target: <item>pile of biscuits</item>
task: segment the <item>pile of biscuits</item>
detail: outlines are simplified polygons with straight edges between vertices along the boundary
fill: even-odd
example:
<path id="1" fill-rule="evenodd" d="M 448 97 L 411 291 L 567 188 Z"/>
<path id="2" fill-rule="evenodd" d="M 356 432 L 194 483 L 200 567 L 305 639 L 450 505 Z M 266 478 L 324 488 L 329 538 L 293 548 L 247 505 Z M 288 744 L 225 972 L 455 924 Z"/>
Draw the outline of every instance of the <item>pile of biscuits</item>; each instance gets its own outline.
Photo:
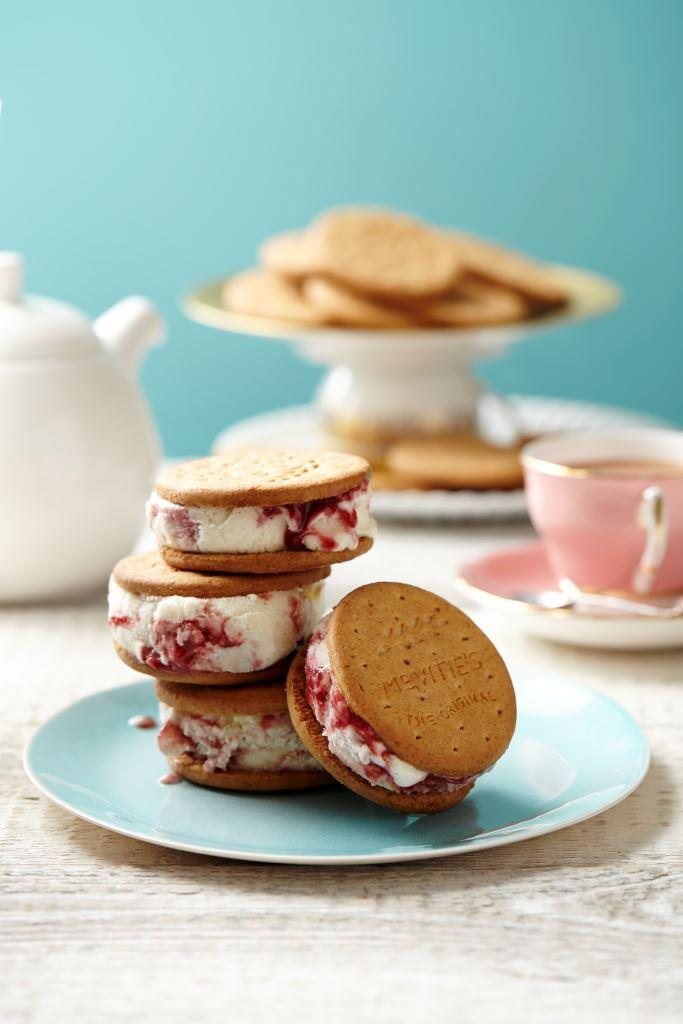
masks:
<path id="1" fill-rule="evenodd" d="M 368 464 L 358 456 L 330 453 L 265 452 L 238 453 L 181 464 L 163 473 L 148 504 L 148 521 L 160 550 L 123 559 L 113 570 L 109 596 L 109 621 L 117 653 L 132 668 L 155 677 L 162 722 L 157 741 L 172 770 L 158 780 L 164 784 L 188 782 L 226 790 L 292 790 L 332 784 L 335 780 L 369 801 L 405 813 L 434 813 L 457 805 L 508 747 L 516 722 L 515 694 L 506 667 L 494 646 L 466 615 L 435 594 L 403 583 L 372 583 L 351 592 L 325 617 L 322 586 L 332 563 L 357 557 L 372 546 Z M 139 716 L 130 724 L 145 728 L 156 723 Z"/>
<path id="2" fill-rule="evenodd" d="M 223 299 L 227 308 L 235 313 L 279 319 L 309 326 L 323 325 L 386 330 L 425 327 L 445 327 L 467 329 L 513 323 L 541 316 L 566 304 L 569 297 L 553 269 L 518 253 L 473 236 L 432 226 L 404 214 L 382 209 L 351 207 L 325 211 L 304 230 L 277 235 L 265 241 L 259 250 L 260 266 L 235 274 L 224 286 Z"/>

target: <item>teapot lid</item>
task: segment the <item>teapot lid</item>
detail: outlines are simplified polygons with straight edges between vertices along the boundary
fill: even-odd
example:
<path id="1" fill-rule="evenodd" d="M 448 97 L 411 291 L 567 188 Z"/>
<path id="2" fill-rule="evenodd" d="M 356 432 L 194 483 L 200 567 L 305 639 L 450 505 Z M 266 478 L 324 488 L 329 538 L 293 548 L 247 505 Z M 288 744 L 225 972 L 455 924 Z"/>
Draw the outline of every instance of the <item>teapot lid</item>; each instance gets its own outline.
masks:
<path id="1" fill-rule="evenodd" d="M 15 360 L 52 356 L 94 353 L 99 350 L 100 344 L 87 317 L 74 307 L 59 301 L 23 294 L 23 260 L 20 254 L 12 252 L 0 252 L 0 357 Z"/>

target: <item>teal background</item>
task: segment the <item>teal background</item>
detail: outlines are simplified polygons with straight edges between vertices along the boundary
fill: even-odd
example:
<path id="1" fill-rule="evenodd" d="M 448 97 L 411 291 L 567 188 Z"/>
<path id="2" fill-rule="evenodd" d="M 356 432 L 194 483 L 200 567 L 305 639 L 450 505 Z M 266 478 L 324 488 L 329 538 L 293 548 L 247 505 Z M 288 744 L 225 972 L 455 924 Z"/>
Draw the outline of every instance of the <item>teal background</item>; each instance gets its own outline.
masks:
<path id="1" fill-rule="evenodd" d="M 224 335 L 186 321 L 177 300 L 189 285 L 253 262 L 256 245 L 266 234 L 302 224 L 325 205 L 356 201 L 383 203 L 496 237 L 546 258 L 599 270 L 622 282 L 628 301 L 615 316 L 526 342 L 483 371 L 498 389 L 605 401 L 657 413 L 683 423 L 683 319 L 680 282 L 683 234 L 681 101 L 683 4 L 678 0 L 469 0 L 349 0 L 335 4 L 312 0 L 196 0 L 192 3 L 121 1 L 115 3 L 25 1 L 3 4 L 0 25 L 0 246 L 26 252 L 30 289 L 71 300 L 94 314 L 130 291 L 150 295 L 169 319 L 170 339 L 145 365 L 144 378 L 169 454 L 202 453 L 222 426 L 247 414 L 307 399 L 320 371 L 301 363 L 282 345 Z"/>

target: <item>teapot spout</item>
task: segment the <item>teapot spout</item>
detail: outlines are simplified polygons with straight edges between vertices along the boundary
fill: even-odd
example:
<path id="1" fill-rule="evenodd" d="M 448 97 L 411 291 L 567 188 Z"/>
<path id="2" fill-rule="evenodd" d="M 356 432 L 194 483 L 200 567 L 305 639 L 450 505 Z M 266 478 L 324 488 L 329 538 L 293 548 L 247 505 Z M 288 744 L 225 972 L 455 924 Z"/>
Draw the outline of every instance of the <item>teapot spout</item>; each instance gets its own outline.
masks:
<path id="1" fill-rule="evenodd" d="M 118 302 L 94 321 L 93 328 L 105 348 L 113 354 L 124 368 L 132 373 L 136 372 L 147 347 L 160 344 L 165 340 L 166 328 L 164 320 L 150 301 L 140 296 L 131 296 Z"/>

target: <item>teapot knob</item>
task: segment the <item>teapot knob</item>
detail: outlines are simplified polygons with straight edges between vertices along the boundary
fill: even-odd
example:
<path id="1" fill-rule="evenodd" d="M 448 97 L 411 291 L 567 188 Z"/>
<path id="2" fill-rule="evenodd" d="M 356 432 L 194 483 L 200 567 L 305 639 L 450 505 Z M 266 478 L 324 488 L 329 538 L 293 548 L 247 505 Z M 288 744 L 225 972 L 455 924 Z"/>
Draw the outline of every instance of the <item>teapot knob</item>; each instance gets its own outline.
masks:
<path id="1" fill-rule="evenodd" d="M 19 302 L 22 296 L 23 288 L 23 258 L 18 252 L 0 251 L 0 301 L 15 303 Z"/>

